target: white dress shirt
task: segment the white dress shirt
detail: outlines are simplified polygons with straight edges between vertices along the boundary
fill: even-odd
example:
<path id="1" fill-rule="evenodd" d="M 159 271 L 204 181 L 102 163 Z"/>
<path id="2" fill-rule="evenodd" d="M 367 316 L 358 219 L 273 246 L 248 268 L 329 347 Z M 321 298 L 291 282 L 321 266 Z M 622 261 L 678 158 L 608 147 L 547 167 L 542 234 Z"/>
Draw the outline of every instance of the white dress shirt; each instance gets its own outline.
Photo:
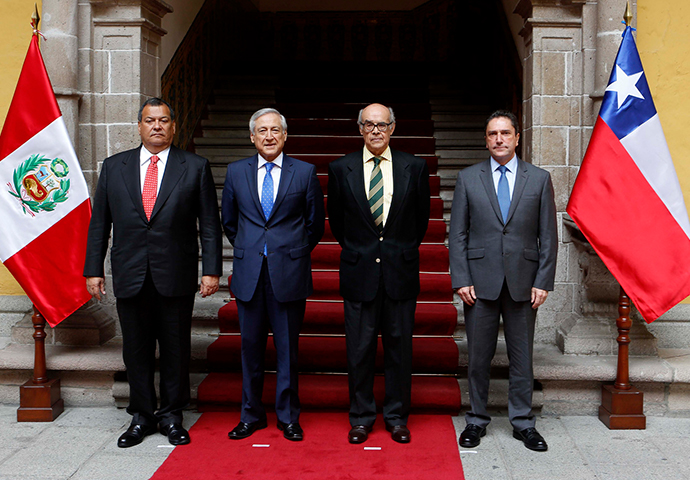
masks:
<path id="1" fill-rule="evenodd" d="M 142 144 L 140 151 L 140 188 L 143 195 L 143 192 L 146 175 L 150 162 L 151 157 L 155 154 L 150 153 Z M 170 147 L 169 147 L 155 155 L 160 157 L 157 163 L 158 171 L 157 192 L 160 191 L 161 184 L 170 151 Z"/>
<path id="2" fill-rule="evenodd" d="M 393 190 L 392 152 L 388 146 L 385 151 L 380 156 L 384 160 L 380 162 L 380 167 L 383 178 L 383 222 L 385 226 L 391 205 Z M 375 155 L 368 150 L 365 145 L 363 153 L 364 169 L 364 187 L 368 199 L 369 191 L 371 176 L 375 166 L 374 161 Z"/>
<path id="3" fill-rule="evenodd" d="M 506 178 L 508 182 L 510 198 L 512 202 L 512 199 L 516 178 L 517 163 L 517 157 L 514 155 L 512 159 L 505 165 L 507 169 L 506 172 Z M 501 175 L 501 173 L 498 168 L 500 165 L 492 156 L 491 161 L 492 176 L 496 193 L 498 194 L 498 185 Z"/>
<path id="4" fill-rule="evenodd" d="M 273 202 L 275 202 L 280 181 L 283 159 L 283 154 L 282 151 L 273 162 L 274 166 L 271 172 L 271 177 L 273 181 Z M 257 184 L 260 200 L 261 200 L 264 179 L 266 175 L 266 171 L 265 164 L 268 163 L 260 154 L 257 154 L 258 158 L 258 165 Z"/>

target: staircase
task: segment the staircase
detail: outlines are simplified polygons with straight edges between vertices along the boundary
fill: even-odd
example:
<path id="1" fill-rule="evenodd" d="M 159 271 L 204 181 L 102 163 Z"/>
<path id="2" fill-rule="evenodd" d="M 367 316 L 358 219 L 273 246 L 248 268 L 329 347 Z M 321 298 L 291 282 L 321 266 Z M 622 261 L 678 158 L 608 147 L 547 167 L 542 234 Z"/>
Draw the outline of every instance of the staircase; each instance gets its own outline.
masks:
<path id="1" fill-rule="evenodd" d="M 444 100 L 444 90 L 434 99 L 430 97 L 430 83 L 427 76 L 407 73 L 397 77 L 401 88 L 382 87 L 390 77 L 367 77 L 367 86 L 358 87 L 362 78 L 339 76 L 335 86 L 332 78 L 313 77 L 311 85 L 291 81 L 289 77 L 227 77 L 220 84 L 207 108 L 207 119 L 202 122 L 201 135 L 194 138 L 195 152 L 211 160 L 220 200 L 227 163 L 256 153 L 248 137 L 248 120 L 251 113 L 265 106 L 274 106 L 287 118 L 289 131 L 284 153 L 315 165 L 327 201 L 327 164 L 345 154 L 363 149 L 363 141 L 355 123 L 359 110 L 373 101 L 392 106 L 397 118 L 396 129 L 391 141 L 392 148 L 408 152 L 426 159 L 430 169 L 431 215 L 428 231 L 420 250 L 420 272 L 421 288 L 416 313 L 413 343 L 413 411 L 418 412 L 441 412 L 457 414 L 460 407 L 460 393 L 456 376 L 458 368 L 458 350 L 453 335 L 457 327 L 457 308 L 453 301 L 448 265 L 448 251 L 445 244 L 449 201 L 458 167 L 454 162 L 444 166 L 444 178 L 439 176 L 438 141 L 457 142 L 457 137 L 473 139 L 476 148 L 476 134 L 484 126 L 469 112 Z M 325 236 L 312 253 L 314 293 L 308 300 L 300 341 L 300 398 L 304 408 L 349 409 L 342 297 L 338 293 L 340 248 L 331 233 L 327 223 Z M 210 372 L 198 387 L 198 408 L 203 411 L 237 408 L 241 403 L 240 335 L 235 301 L 230 301 L 218 311 L 219 337 L 207 349 L 207 366 Z M 266 357 L 266 384 L 264 402 L 271 406 L 275 393 L 275 351 L 269 338 Z M 383 403 L 383 354 L 379 344 L 375 393 L 379 406 Z M 225 274 L 231 273 L 232 248 L 227 241 L 224 250 Z M 446 119 L 445 129 L 436 132 L 432 115 Z M 472 125 L 454 125 L 455 114 L 465 115 Z M 471 159 L 477 155 L 464 153 Z"/>

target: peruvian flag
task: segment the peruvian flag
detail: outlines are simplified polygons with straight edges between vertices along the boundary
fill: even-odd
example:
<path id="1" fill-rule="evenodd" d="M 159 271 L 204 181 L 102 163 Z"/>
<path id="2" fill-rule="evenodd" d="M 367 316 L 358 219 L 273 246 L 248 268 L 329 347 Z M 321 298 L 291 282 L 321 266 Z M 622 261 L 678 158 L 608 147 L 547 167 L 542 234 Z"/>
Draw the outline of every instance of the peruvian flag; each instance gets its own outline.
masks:
<path id="1" fill-rule="evenodd" d="M 646 79 L 630 26 L 626 27 L 623 38 L 590 142 L 572 192 L 567 211 L 609 269 L 632 300 L 646 321 L 650 323 L 690 294 L 690 224 L 681 189 Z"/>
<path id="2" fill-rule="evenodd" d="M 50 325 L 55 326 L 90 299 L 82 273 L 85 257 L 87 232 L 91 214 L 90 200 L 86 183 L 52 89 L 38 45 L 38 36 L 34 33 L 19 79 L 0 138 L 0 258 Z"/>

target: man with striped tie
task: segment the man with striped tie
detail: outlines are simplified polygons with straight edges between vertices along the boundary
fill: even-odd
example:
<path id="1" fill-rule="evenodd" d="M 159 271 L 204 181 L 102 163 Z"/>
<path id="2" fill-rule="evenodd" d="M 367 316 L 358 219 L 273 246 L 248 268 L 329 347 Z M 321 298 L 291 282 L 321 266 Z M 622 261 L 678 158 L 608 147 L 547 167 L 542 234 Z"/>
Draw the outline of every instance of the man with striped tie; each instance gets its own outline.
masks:
<path id="1" fill-rule="evenodd" d="M 425 161 L 412 155 L 391 149 L 388 145 L 396 124 L 393 109 L 379 104 L 371 104 L 360 111 L 358 121 L 360 134 L 364 137 L 364 148 L 334 161 L 329 166 L 328 201 L 329 224 L 342 249 L 340 267 L 340 292 L 344 299 L 344 309 L 348 365 L 351 428 L 348 437 L 350 443 L 363 443 L 367 438 L 376 420 L 376 406 L 373 393 L 377 337 L 381 333 L 384 347 L 386 399 L 383 409 L 385 427 L 397 443 L 409 443 L 410 437 L 407 422 L 410 409 L 411 387 L 412 334 L 417 297 L 420 291 L 419 270 L 419 247 L 426 232 L 430 211 L 430 197 L 428 168 Z"/>

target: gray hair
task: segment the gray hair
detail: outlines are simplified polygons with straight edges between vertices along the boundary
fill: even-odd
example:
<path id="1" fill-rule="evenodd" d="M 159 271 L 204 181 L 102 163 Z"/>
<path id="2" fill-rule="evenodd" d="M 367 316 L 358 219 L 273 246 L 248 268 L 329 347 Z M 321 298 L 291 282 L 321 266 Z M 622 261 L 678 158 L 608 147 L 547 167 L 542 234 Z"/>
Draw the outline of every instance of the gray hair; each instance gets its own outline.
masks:
<path id="1" fill-rule="evenodd" d="M 269 114 L 277 114 L 280 118 L 281 126 L 284 132 L 287 132 L 287 123 L 285 118 L 280 112 L 273 108 L 262 108 L 254 113 L 251 117 L 249 123 L 249 130 L 251 134 L 253 134 L 256 126 L 256 120 L 262 116 Z"/>
<path id="2" fill-rule="evenodd" d="M 143 117 L 143 111 L 146 106 L 150 106 L 154 107 L 161 106 L 165 106 L 168 108 L 170 115 L 170 120 L 173 121 L 175 120 L 175 115 L 173 109 L 168 102 L 162 99 L 157 97 L 153 97 L 144 102 L 140 108 L 138 114 L 138 122 L 141 122 Z"/>
<path id="3" fill-rule="evenodd" d="M 395 123 L 395 116 L 392 108 L 391 107 L 387 107 L 389 112 L 389 122 L 391 123 Z M 362 125 L 362 118 L 363 112 L 366 107 L 359 111 L 357 123 Z"/>

